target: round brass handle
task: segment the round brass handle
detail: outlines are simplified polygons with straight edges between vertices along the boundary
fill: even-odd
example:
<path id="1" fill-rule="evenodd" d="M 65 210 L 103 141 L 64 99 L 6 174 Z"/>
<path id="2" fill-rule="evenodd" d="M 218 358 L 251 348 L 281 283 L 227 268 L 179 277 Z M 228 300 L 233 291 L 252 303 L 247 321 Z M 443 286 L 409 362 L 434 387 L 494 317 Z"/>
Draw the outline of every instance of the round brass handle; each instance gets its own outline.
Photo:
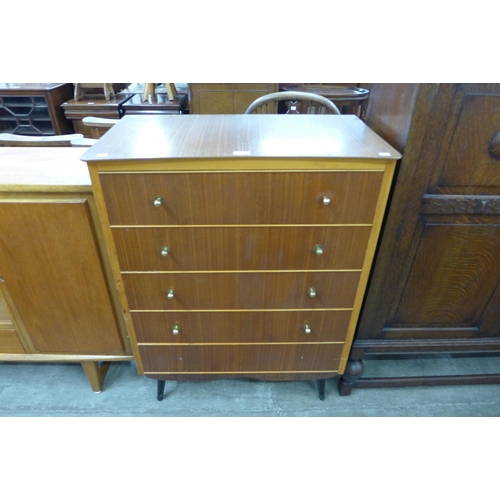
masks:
<path id="1" fill-rule="evenodd" d="M 313 248 L 314 253 L 316 253 L 316 255 L 322 255 L 324 251 L 322 245 L 315 245 Z"/>
<path id="2" fill-rule="evenodd" d="M 325 205 L 329 205 L 331 202 L 331 198 L 328 196 L 324 195 L 322 198 L 322 203 Z"/>
<path id="3" fill-rule="evenodd" d="M 156 196 L 153 201 L 153 205 L 156 207 L 160 207 L 163 203 L 163 198 L 160 196 Z"/>
<path id="4" fill-rule="evenodd" d="M 310 287 L 308 290 L 308 295 L 312 298 L 316 297 L 316 289 L 314 287 Z"/>
<path id="5" fill-rule="evenodd" d="M 307 334 L 311 334 L 312 331 L 310 325 L 306 323 L 306 324 L 303 325 L 304 332 Z"/>
<path id="6" fill-rule="evenodd" d="M 180 327 L 179 324 L 175 324 L 172 329 L 172 334 L 174 335 L 178 335 L 180 331 Z"/>
<path id="7" fill-rule="evenodd" d="M 161 248 L 161 252 L 160 252 L 162 257 L 164 257 L 168 256 L 170 252 L 170 248 L 167 246 L 162 246 Z"/>
<path id="8" fill-rule="evenodd" d="M 174 288 L 171 288 L 167 290 L 167 298 L 169 299 L 173 299 L 176 294 L 176 292 Z"/>

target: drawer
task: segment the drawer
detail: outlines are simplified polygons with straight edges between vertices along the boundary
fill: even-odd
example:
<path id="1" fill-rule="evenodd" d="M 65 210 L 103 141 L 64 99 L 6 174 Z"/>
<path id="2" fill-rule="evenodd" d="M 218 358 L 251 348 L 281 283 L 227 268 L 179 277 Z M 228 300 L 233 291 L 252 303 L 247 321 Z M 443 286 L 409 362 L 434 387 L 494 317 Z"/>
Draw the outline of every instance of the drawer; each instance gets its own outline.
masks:
<path id="1" fill-rule="evenodd" d="M 357 172 L 239 172 L 169 173 L 101 174 L 100 178 L 111 225 L 187 225 L 226 224 L 230 225 L 283 224 L 303 224 L 372 223 L 382 179 L 384 172 Z M 156 208 L 153 203 L 156 197 L 162 197 L 162 204 Z M 331 202 L 326 205 L 322 202 L 325 195 Z"/>
<path id="2" fill-rule="evenodd" d="M 150 373 L 239 373 L 274 372 L 334 372 L 338 370 L 343 344 L 281 344 L 279 345 L 183 345 L 173 346 L 138 346 L 146 375 Z"/>
<path id="3" fill-rule="evenodd" d="M 221 273 L 122 274 L 130 308 L 135 310 L 203 310 L 260 309 L 306 309 L 329 308 L 352 308 L 361 272 L 277 272 L 255 273 Z M 166 298 L 168 289 L 175 289 L 175 296 L 171 299 Z M 316 289 L 316 297 L 310 297 L 308 293 L 309 288 Z"/>
<path id="4" fill-rule="evenodd" d="M 21 354 L 26 352 L 22 345 L 15 330 L 13 329 L 0 329 L 0 353 L 6 353 Z"/>
<path id="5" fill-rule="evenodd" d="M 362 269 L 366 250 L 372 226 L 294 227 L 189 227 L 161 228 L 140 227 L 136 228 L 114 228 L 113 233 L 119 260 L 122 271 L 170 271 L 209 270 L 309 270 Z M 322 255 L 317 255 L 314 250 L 317 245 L 322 246 Z M 168 256 L 162 256 L 163 247 L 168 247 Z"/>
<path id="6" fill-rule="evenodd" d="M 289 312 L 279 311 L 253 312 L 141 312 L 131 313 L 133 323 L 138 343 L 244 343 L 267 342 L 320 342 L 345 341 L 351 315 L 351 310 L 344 311 L 293 311 Z M 176 324 L 180 328 L 177 334 L 173 334 Z M 309 325 L 310 333 L 306 333 L 304 325 Z"/>

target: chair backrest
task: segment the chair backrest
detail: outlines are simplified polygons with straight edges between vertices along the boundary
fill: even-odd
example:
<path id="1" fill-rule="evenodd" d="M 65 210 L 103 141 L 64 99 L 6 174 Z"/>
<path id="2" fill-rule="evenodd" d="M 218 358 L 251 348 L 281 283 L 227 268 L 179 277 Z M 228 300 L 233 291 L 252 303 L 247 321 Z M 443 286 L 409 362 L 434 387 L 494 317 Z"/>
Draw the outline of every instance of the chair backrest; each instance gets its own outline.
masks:
<path id="1" fill-rule="evenodd" d="M 279 92 L 268 94 L 257 99 L 247 108 L 245 114 L 259 113 L 264 114 L 269 114 L 268 104 L 280 101 L 287 101 L 290 103 L 285 114 L 340 114 L 340 112 L 333 102 L 322 96 L 311 93 L 303 92 L 287 91 L 289 92 Z"/>
<path id="2" fill-rule="evenodd" d="M 0 146 L 29 147 L 29 146 L 40 147 L 67 147 L 72 146 L 72 141 L 81 141 L 83 138 L 83 134 L 72 134 L 48 136 L 28 136 L 5 133 L 0 133 Z"/>

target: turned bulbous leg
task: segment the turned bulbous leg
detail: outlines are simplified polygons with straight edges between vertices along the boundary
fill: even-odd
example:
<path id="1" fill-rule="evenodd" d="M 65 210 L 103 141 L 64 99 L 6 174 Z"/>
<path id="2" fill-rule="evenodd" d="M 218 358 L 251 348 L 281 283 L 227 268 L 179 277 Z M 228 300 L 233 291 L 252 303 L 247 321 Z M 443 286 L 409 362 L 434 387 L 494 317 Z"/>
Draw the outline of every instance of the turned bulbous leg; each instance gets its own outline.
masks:
<path id="1" fill-rule="evenodd" d="M 340 396 L 349 396 L 351 393 L 355 383 L 362 375 L 364 371 L 364 365 L 362 359 L 354 360 L 350 359 L 347 363 L 344 374 L 341 377 L 338 386 Z"/>

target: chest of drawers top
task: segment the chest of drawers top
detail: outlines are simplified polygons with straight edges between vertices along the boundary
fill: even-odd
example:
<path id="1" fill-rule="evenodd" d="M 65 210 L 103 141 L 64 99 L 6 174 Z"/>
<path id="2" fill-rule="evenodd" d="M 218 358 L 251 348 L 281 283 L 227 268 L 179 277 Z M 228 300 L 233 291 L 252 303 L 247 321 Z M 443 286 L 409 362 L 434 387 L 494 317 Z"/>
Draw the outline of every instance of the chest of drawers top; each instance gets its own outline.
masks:
<path id="1" fill-rule="evenodd" d="M 95 145 L 83 155 L 82 160 L 91 163 L 120 161 L 122 168 L 124 161 L 175 159 L 279 158 L 309 158 L 394 160 L 400 158 L 400 154 L 364 124 L 360 119 L 353 115 L 185 115 L 174 116 L 162 115 L 158 116 L 126 116 L 117 124 Z"/>

